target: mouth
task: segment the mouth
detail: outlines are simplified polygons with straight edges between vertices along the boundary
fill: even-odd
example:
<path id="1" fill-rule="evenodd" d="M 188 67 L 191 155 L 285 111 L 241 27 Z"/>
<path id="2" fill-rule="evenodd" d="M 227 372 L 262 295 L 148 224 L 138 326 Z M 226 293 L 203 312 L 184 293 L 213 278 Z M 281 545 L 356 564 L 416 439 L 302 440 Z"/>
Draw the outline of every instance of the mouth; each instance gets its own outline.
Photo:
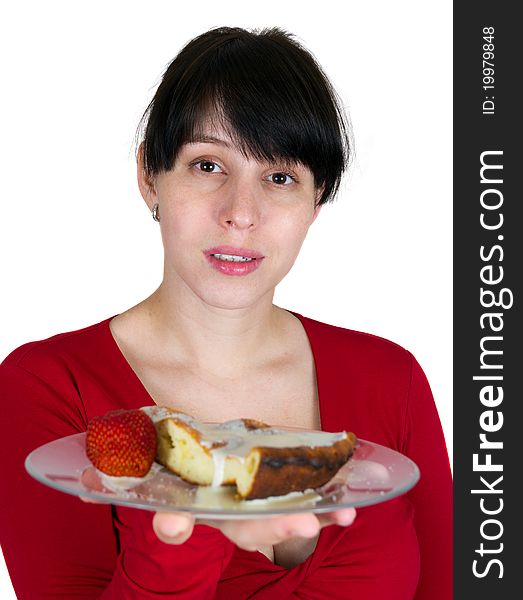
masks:
<path id="1" fill-rule="evenodd" d="M 211 256 L 215 257 L 216 259 L 221 260 L 232 262 L 244 262 L 253 261 L 257 258 L 248 257 L 237 255 L 218 253 L 211 253 Z"/>
<path id="2" fill-rule="evenodd" d="M 208 261 L 213 268 L 225 275 L 234 275 L 232 276 L 245 275 L 251 273 L 257 269 L 265 257 L 260 253 L 250 249 L 227 246 L 219 246 L 204 251 Z"/>

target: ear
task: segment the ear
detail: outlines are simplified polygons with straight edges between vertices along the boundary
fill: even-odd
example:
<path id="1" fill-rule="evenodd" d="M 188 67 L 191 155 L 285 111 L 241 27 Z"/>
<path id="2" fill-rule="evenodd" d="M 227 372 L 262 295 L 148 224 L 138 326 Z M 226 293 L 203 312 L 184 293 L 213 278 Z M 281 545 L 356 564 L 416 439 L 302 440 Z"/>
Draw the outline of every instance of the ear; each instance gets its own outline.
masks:
<path id="1" fill-rule="evenodd" d="M 320 212 L 322 205 L 320 204 L 319 203 L 323 194 L 324 190 L 324 186 L 322 185 L 321 187 L 316 189 L 315 194 L 315 206 L 313 216 L 311 223 L 312 224 L 316 219 Z"/>
<path id="2" fill-rule="evenodd" d="M 311 226 L 314 221 L 315 221 L 319 214 L 323 205 L 316 205 L 314 211 L 312 220 L 311 222 Z"/>
<path id="3" fill-rule="evenodd" d="M 154 178 L 147 174 L 145 169 L 144 152 L 144 143 L 142 142 L 138 148 L 137 159 L 137 179 L 140 192 L 149 209 L 151 211 L 157 200 L 157 193 Z"/>

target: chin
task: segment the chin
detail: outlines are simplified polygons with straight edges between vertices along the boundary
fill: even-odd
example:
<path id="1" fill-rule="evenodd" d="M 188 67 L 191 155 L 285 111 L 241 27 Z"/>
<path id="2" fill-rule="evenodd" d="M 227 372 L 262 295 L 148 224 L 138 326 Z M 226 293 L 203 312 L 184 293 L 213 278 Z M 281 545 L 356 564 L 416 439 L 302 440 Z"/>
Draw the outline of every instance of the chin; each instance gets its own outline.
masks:
<path id="1" fill-rule="evenodd" d="M 257 303 L 265 294 L 255 294 L 246 292 L 244 293 L 220 293 L 217 291 L 212 291 L 214 292 L 203 294 L 204 293 L 198 295 L 204 303 L 210 306 L 217 308 L 229 310 L 242 309 L 250 307 Z"/>
<path id="2" fill-rule="evenodd" d="M 205 304 L 218 308 L 231 310 L 248 308 L 268 298 L 271 303 L 274 293 L 274 286 L 270 285 L 266 282 L 264 286 L 247 281 L 246 278 L 230 278 L 230 280 L 212 285 L 197 285 L 194 290 L 198 296 Z"/>
<path id="3" fill-rule="evenodd" d="M 258 271 L 246 276 L 228 276 L 212 272 L 210 273 L 196 269 L 189 271 L 181 272 L 178 277 L 203 303 L 216 308 L 231 310 L 249 308 L 261 301 L 267 301 L 272 302 L 276 285 L 281 281 L 290 267 L 287 269 L 280 269 L 280 273 L 263 274 Z"/>

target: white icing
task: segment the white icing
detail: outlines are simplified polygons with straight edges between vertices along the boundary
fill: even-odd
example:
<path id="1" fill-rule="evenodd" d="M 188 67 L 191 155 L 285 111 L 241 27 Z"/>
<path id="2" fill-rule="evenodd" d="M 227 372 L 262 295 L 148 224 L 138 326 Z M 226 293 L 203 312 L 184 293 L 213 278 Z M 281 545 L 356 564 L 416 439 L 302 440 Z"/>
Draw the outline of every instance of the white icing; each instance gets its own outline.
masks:
<path id="1" fill-rule="evenodd" d="M 162 467 L 160 464 L 154 462 L 146 475 L 141 477 L 110 476 L 96 469 L 102 483 L 106 488 L 112 491 L 117 492 L 129 490 L 137 486 L 154 477 Z"/>
<path id="2" fill-rule="evenodd" d="M 212 487 L 220 487 L 224 480 L 225 467 L 225 463 L 228 452 L 227 448 L 218 448 L 211 452 L 214 466 L 213 479 L 211 483 Z"/>
<path id="3" fill-rule="evenodd" d="M 226 430 L 239 431 L 243 432 L 248 431 L 248 429 L 245 424 L 243 419 L 236 419 L 230 420 L 217 425 L 218 430 Z"/>
<path id="4" fill-rule="evenodd" d="M 167 407 L 159 406 L 145 406 L 140 409 L 148 415 L 154 423 L 155 423 L 168 418 L 175 418 L 180 421 L 184 422 L 195 428 L 199 423 L 191 416 Z"/>
<path id="5" fill-rule="evenodd" d="M 246 500 L 241 501 L 248 506 L 262 506 L 266 504 L 293 504 L 297 502 L 301 503 L 304 502 L 315 502 L 321 499 L 321 496 L 313 490 L 309 489 L 302 492 L 295 491 L 282 496 L 272 496 L 265 498 Z"/>
<path id="6" fill-rule="evenodd" d="M 289 431 L 272 428 L 267 428 L 248 430 L 243 423 L 240 427 L 238 422 L 234 421 L 220 425 L 204 424 L 198 424 L 197 428 L 201 435 L 201 444 L 210 449 L 214 465 L 214 472 L 212 486 L 220 486 L 223 482 L 226 456 L 234 456 L 242 462 L 252 449 L 258 447 L 284 448 L 293 447 L 328 447 L 346 437 L 345 432 L 339 433 Z M 234 423 L 231 427 L 227 427 L 228 423 Z M 219 447 L 211 448 L 216 444 L 220 444 Z"/>
<path id="7" fill-rule="evenodd" d="M 205 486 L 200 486 L 197 490 L 194 503 L 195 507 L 206 509 L 225 510 L 230 509 L 241 510 L 258 509 L 266 507 L 280 508 L 299 507 L 305 505 L 313 505 L 318 501 L 322 497 L 313 490 L 307 490 L 303 492 L 294 492 L 281 496 L 274 496 L 262 499 L 246 500 L 242 500 L 237 498 L 233 487 L 227 486 L 216 488 Z"/>
<path id="8" fill-rule="evenodd" d="M 188 415 L 166 407 L 153 406 L 141 408 L 156 423 L 167 418 L 174 418 L 187 424 L 200 433 L 200 444 L 204 447 L 210 449 L 214 465 L 214 470 L 212 486 L 217 487 L 223 483 L 226 457 L 231 455 L 243 462 L 245 458 L 253 448 L 259 447 L 282 448 L 299 447 L 303 446 L 312 448 L 319 447 L 330 447 L 335 443 L 346 438 L 346 432 L 334 433 L 316 431 L 284 430 L 270 427 L 255 429 L 248 429 L 242 419 L 231 420 L 220 424 L 201 423 L 192 417 Z"/>

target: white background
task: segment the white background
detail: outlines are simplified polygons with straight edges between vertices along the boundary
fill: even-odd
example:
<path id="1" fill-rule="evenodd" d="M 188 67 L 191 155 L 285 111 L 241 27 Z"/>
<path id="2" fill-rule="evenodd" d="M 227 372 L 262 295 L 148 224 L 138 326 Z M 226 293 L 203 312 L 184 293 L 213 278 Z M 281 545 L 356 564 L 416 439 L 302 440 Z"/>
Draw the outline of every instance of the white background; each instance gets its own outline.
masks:
<path id="1" fill-rule="evenodd" d="M 450 453 L 452 449 L 451 176 L 452 155 L 451 64 L 452 2 L 418 2 L 414 0 L 321 2 L 317 4 L 268 0 L 257 3 L 201 0 L 195 3 L 168 1 L 14 2 L 3 11 L 0 50 L 2 61 L 2 115 L 0 246 L 1 301 L 0 322 L 0 359 L 24 342 L 89 325 L 128 308 L 151 293 L 161 281 L 162 253 L 159 231 L 141 199 L 135 181 L 133 137 L 138 122 L 166 66 L 185 42 L 213 26 L 280 26 L 292 32 L 316 55 L 349 109 L 356 141 L 356 161 L 335 204 L 325 207 L 310 232 L 296 265 L 277 291 L 275 302 L 312 318 L 389 338 L 411 350 L 425 369 L 435 395 Z M 6 571 L 0 572 L 0 599 L 15 599 Z"/>

